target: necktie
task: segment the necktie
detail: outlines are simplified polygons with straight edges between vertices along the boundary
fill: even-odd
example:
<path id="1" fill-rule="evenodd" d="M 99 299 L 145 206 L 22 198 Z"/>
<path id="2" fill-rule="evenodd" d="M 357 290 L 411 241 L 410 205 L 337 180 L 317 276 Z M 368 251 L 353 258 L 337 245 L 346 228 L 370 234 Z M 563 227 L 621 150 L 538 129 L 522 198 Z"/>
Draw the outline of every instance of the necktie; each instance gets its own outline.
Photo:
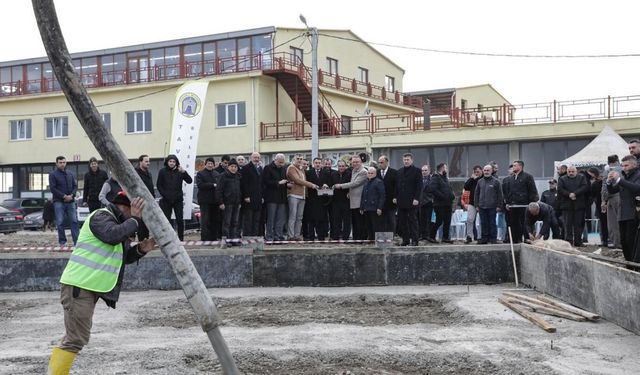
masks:
<path id="1" fill-rule="evenodd" d="M 382 178 L 384 179 L 386 172 L 386 170 L 382 170 L 381 173 Z"/>
<path id="2" fill-rule="evenodd" d="M 318 179 L 319 177 L 319 170 L 316 170 L 316 175 Z"/>
<path id="3" fill-rule="evenodd" d="M 260 166 L 258 166 L 257 171 L 258 175 L 261 175 L 262 171 L 262 167 Z"/>

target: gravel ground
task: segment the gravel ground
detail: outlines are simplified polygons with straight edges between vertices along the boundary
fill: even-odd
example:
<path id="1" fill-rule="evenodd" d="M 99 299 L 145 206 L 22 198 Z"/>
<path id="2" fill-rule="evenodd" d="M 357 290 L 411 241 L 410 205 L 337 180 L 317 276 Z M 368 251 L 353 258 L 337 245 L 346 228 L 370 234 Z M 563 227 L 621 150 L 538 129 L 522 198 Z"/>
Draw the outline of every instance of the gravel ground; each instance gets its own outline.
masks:
<path id="1" fill-rule="evenodd" d="M 640 344 L 640 337 L 607 322 L 576 322 L 550 317 L 544 317 L 558 328 L 557 333 L 547 333 L 500 305 L 496 299 L 508 285 L 496 286 L 441 286 L 334 288 L 246 288 L 210 290 L 223 319 L 221 330 L 241 372 L 248 374 L 379 374 L 625 374 L 637 373 L 639 362 L 636 351 Z M 101 301 L 96 309 L 92 338 L 75 362 L 72 374 L 221 374 L 221 368 L 205 335 L 198 326 L 181 291 L 137 291 L 123 293 L 117 310 L 108 309 Z M 59 292 L 0 293 L 0 374 L 43 374 L 52 347 L 63 334 L 62 310 L 58 300 Z"/>

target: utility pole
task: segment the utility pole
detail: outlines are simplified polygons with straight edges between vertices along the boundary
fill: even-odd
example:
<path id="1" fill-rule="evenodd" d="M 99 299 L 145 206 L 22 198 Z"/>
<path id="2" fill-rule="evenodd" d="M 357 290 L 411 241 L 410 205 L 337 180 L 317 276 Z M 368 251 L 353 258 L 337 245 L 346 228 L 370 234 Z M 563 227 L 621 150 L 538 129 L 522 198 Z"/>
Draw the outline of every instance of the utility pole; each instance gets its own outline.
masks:
<path id="1" fill-rule="evenodd" d="M 73 66 L 58 20 L 53 0 L 31 0 L 43 44 L 56 77 L 71 107 L 94 146 L 122 186 L 128 193 L 130 197 L 142 197 L 146 203 L 142 213 L 143 219 L 167 260 L 180 284 L 203 330 L 207 335 L 217 355 L 225 375 L 236 375 L 240 373 L 219 328 L 222 320 L 212 299 L 194 265 L 168 221 L 138 175 L 122 150 L 111 134 L 105 129 L 98 111 L 87 92 Z"/>
<path id="2" fill-rule="evenodd" d="M 311 123 L 312 127 L 311 156 L 312 158 L 319 157 L 319 142 L 318 107 L 318 64 L 317 60 L 318 58 L 317 54 L 318 42 L 318 31 L 316 27 L 309 27 L 304 16 L 300 14 L 300 20 L 304 23 L 307 28 L 307 32 L 311 37 L 312 59 L 312 119 Z"/>

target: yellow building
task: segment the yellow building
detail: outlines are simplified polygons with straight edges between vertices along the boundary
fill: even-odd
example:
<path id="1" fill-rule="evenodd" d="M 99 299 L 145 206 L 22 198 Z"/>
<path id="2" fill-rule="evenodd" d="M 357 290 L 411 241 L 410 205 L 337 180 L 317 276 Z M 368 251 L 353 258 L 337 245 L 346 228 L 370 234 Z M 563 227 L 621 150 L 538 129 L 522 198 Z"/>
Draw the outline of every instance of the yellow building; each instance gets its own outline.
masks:
<path id="1" fill-rule="evenodd" d="M 261 152 L 266 163 L 276 152 L 309 154 L 311 126 L 311 64 L 310 41 L 304 29 L 266 27 L 255 29 L 72 54 L 74 65 L 112 134 L 131 160 L 145 153 L 151 157 L 154 177 L 168 151 L 176 90 L 184 81 L 197 80 L 209 83 L 197 152 L 200 157 L 247 154 L 255 150 Z M 402 152 L 413 151 L 417 164 L 447 162 L 452 166 L 452 177 L 462 179 L 472 165 L 494 160 L 506 167 L 509 160 L 523 158 L 538 145 L 543 155 L 560 160 L 586 144 L 603 126 L 578 121 L 562 126 L 518 125 L 517 112 L 530 109 L 514 106 L 489 85 L 408 93 L 403 92 L 404 70 L 349 30 L 319 30 L 318 64 L 319 70 L 319 122 L 321 155 L 336 159 L 346 153 L 365 151 L 375 157 L 383 153 L 390 155 L 394 166 L 398 166 Z M 0 116 L 7 127 L 0 135 L 0 196 L 39 196 L 48 190 L 48 176 L 57 155 L 65 155 L 81 186 L 89 157 L 98 155 L 60 91 L 47 59 L 43 57 L 0 63 Z M 633 120 L 624 119 L 607 123 L 623 134 L 638 134 Z M 533 171 L 536 177 L 551 176 L 546 161 Z M 529 126 L 536 127 L 533 131 L 522 131 Z"/>

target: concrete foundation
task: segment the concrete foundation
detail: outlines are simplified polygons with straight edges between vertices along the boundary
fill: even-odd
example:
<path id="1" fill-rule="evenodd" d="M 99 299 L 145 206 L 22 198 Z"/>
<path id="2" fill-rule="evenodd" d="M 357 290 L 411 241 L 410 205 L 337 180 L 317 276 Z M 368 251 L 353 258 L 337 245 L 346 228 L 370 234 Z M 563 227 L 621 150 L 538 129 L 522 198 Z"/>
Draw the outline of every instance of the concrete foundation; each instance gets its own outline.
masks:
<path id="1" fill-rule="evenodd" d="M 640 273 L 635 272 L 587 257 L 534 247 L 527 245 L 521 245 L 519 266 L 522 282 L 540 291 L 551 295 L 576 306 L 595 313 L 612 322 L 635 333 L 640 335 Z"/>
<path id="2" fill-rule="evenodd" d="M 493 284 L 514 281 L 509 248 L 505 245 L 489 246 L 472 246 L 459 246 L 392 247 L 384 249 L 371 247 L 283 248 L 268 248 L 262 251 L 248 248 L 238 248 L 195 250 L 188 251 L 199 273 L 207 287 L 291 286 L 354 286 L 377 285 L 465 284 Z M 68 260 L 69 253 L 0 254 L 0 291 L 44 291 L 59 289 L 59 278 Z M 152 252 L 137 264 L 127 265 L 124 284 L 125 289 L 179 289 L 178 284 L 165 258 L 158 252 Z"/>

